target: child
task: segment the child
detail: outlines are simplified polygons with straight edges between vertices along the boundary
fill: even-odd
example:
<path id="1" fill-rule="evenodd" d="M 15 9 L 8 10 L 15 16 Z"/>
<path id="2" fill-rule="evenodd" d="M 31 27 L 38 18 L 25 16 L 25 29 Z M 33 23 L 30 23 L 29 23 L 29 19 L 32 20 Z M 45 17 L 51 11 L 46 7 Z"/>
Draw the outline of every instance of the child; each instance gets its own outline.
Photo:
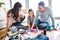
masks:
<path id="1" fill-rule="evenodd" d="M 28 26 L 29 29 L 34 27 L 35 18 L 34 13 L 32 9 L 29 9 L 28 12 L 28 16 L 27 20 Z"/>

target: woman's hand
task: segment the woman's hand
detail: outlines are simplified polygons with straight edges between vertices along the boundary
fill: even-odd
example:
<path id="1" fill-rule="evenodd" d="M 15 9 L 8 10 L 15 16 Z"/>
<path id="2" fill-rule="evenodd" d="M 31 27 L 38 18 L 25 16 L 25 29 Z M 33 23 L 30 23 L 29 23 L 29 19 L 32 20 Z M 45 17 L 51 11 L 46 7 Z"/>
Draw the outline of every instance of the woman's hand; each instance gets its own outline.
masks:
<path id="1" fill-rule="evenodd" d="M 20 18 L 24 18 L 24 15 L 20 14 L 19 16 Z"/>

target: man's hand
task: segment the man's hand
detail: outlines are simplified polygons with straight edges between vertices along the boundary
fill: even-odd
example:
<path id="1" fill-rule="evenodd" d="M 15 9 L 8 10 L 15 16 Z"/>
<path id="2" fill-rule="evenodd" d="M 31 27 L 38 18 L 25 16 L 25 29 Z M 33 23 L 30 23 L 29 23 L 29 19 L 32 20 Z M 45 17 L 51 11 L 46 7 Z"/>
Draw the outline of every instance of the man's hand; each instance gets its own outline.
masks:
<path id="1" fill-rule="evenodd" d="M 55 26 L 52 26 L 54 31 L 55 30 L 56 30 Z"/>

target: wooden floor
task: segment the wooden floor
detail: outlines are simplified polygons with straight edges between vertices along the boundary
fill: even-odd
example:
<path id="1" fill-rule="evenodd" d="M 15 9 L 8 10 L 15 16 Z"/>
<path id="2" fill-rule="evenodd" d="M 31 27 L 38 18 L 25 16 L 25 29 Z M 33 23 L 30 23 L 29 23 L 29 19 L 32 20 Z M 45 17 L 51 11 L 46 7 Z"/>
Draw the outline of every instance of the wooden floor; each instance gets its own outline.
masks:
<path id="1" fill-rule="evenodd" d="M 6 28 L 2 30 L 0 30 L 0 40 L 3 39 L 1 38 L 5 36 L 7 32 Z"/>

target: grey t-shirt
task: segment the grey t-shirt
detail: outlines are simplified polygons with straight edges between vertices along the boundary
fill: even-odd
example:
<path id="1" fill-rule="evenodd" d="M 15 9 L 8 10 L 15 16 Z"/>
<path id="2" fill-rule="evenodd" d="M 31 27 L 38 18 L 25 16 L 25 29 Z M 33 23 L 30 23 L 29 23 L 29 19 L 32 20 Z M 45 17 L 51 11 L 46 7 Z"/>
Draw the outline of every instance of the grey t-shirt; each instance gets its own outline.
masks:
<path id="1" fill-rule="evenodd" d="M 35 22 L 35 17 L 30 18 L 28 15 L 27 22 L 31 24 Z"/>
<path id="2" fill-rule="evenodd" d="M 52 10 L 48 7 L 45 7 L 45 10 L 42 12 L 41 12 L 37 10 L 36 15 L 36 19 L 40 19 L 40 21 L 44 22 L 48 22 L 49 24 L 49 18 L 51 18 L 53 27 L 54 25 L 54 19 L 52 14 Z"/>

